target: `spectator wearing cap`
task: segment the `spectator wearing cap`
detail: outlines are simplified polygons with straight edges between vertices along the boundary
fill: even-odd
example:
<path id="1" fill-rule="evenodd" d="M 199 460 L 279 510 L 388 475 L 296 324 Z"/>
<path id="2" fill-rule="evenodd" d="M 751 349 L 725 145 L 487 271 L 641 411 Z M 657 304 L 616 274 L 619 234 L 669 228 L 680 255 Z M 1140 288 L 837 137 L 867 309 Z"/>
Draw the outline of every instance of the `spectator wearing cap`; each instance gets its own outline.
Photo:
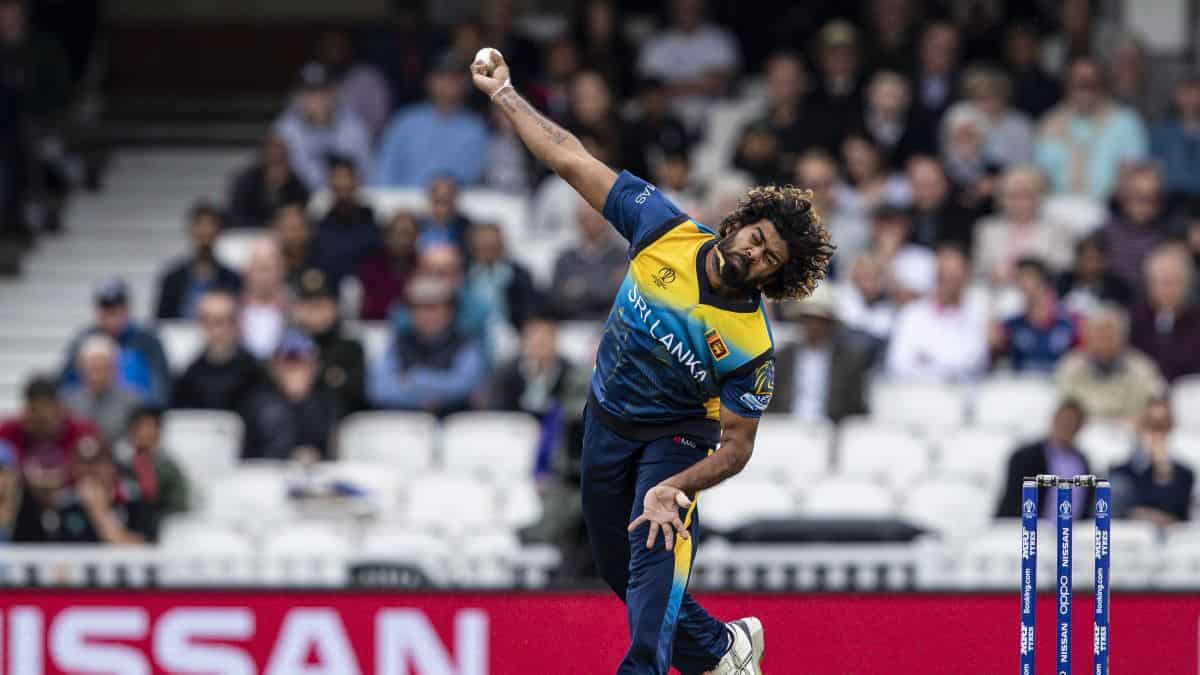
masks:
<path id="1" fill-rule="evenodd" d="M 197 318 L 203 338 L 202 350 L 175 382 L 171 406 L 175 408 L 236 410 L 240 401 L 264 378 L 265 374 L 257 360 L 242 344 L 239 329 L 237 297 L 226 291 L 208 292 L 200 301 Z"/>
<path id="2" fill-rule="evenodd" d="M 418 221 L 419 235 L 417 243 L 419 249 L 423 249 L 435 244 L 449 243 L 464 251 L 466 246 L 466 234 L 472 223 L 459 209 L 459 183 L 452 175 L 442 175 L 431 180 L 427 188 L 429 213 Z"/>
<path id="3" fill-rule="evenodd" d="M 194 319 L 199 299 L 207 292 L 218 288 L 236 293 L 240 290 L 241 280 L 237 273 L 221 264 L 216 258 L 214 252 L 215 243 L 223 225 L 223 215 L 215 206 L 206 202 L 201 202 L 192 207 L 188 216 L 188 230 L 192 245 L 192 252 L 189 257 L 177 262 L 168 269 L 161 279 L 155 317 L 160 320 Z"/>
<path id="4" fill-rule="evenodd" d="M 84 438 L 77 444 L 67 475 L 42 474 L 35 477 L 27 471 L 27 482 L 13 535 L 15 543 L 104 544 L 126 546 L 142 545 L 156 541 L 160 518 L 156 507 L 145 498 L 135 481 L 120 470 L 108 446 L 93 438 Z"/>
<path id="5" fill-rule="evenodd" d="M 1017 518 L 1022 516 L 1022 478 L 1046 474 L 1067 476 L 1091 474 L 1091 468 L 1087 457 L 1079 448 L 1077 438 L 1087 419 L 1087 413 L 1083 405 L 1075 399 L 1065 398 L 1057 406 L 1047 434 L 1044 438 L 1020 447 L 1010 456 L 1002 495 L 996 511 L 996 518 Z M 1090 514 L 1093 487 L 1078 487 L 1073 490 L 1073 512 L 1082 518 Z M 1055 517 L 1057 504 L 1052 487 L 1047 487 L 1040 501 L 1042 518 Z"/>
<path id="6" fill-rule="evenodd" d="M 246 349 L 256 358 L 267 359 L 273 354 L 286 325 L 290 300 L 290 292 L 286 283 L 284 263 L 279 244 L 273 237 L 262 237 L 251 244 L 249 258 L 243 275 L 244 285 L 239 318 L 240 334 Z"/>
<path id="7" fill-rule="evenodd" d="M 117 360 L 118 352 L 116 343 L 106 335 L 97 333 L 85 338 L 79 349 L 77 366 L 81 381 L 77 386 L 68 389 L 63 398 L 65 405 L 75 415 L 93 421 L 101 430 L 101 440 L 106 443 L 112 443 L 122 435 L 130 413 L 141 404 L 141 397 L 122 384 L 117 377 Z"/>
<path id="8" fill-rule="evenodd" d="M 69 345 L 61 377 L 63 386 L 71 387 L 80 383 L 80 373 L 77 367 L 79 349 L 85 339 L 94 334 L 103 334 L 115 340 L 120 350 L 117 359 L 120 382 L 150 402 L 163 403 L 169 400 L 170 374 L 164 350 L 157 336 L 150 330 L 132 321 L 130 315 L 128 288 L 122 279 L 114 279 L 99 287 L 94 296 L 95 322 L 79 333 Z"/>
<path id="9" fill-rule="evenodd" d="M 469 263 L 467 268 L 466 283 L 467 293 L 485 298 L 493 317 L 508 321 L 518 332 L 527 318 L 539 309 L 544 300 L 527 269 L 508 255 L 503 231 L 497 223 L 482 222 L 474 224 L 468 234 Z"/>
<path id="10" fill-rule="evenodd" d="M 1070 265 L 1072 246 L 1069 229 L 1049 221 L 1042 210 L 1046 179 L 1034 165 L 1018 165 L 1007 170 L 1000 179 L 997 191 L 1000 213 L 980 219 L 976 226 L 973 260 L 976 275 L 990 281 L 993 285 L 1005 286 L 1013 282 L 1016 262 L 1023 258 L 1032 257 L 1040 259 L 1055 272 L 1061 272 Z"/>
<path id="11" fill-rule="evenodd" d="M 297 299 L 292 309 L 292 322 L 311 337 L 318 347 L 320 365 L 317 381 L 337 397 L 341 414 L 346 414 L 363 409 L 365 400 L 365 359 L 363 346 L 359 340 L 344 335 L 336 295 L 327 278 L 320 270 L 313 269 L 303 274 Z"/>
<path id="12" fill-rule="evenodd" d="M 1193 302 L 1192 293 L 1195 280 L 1195 266 L 1186 248 L 1178 244 L 1169 244 L 1160 247 L 1148 256 L 1145 263 L 1146 291 L 1145 299 L 1130 311 L 1131 344 L 1154 360 L 1165 378 L 1170 382 L 1181 376 L 1200 373 L 1200 308 Z"/>
<path id="13" fill-rule="evenodd" d="M 338 154 L 349 158 L 363 171 L 369 166 L 371 155 L 370 132 L 361 118 L 339 102 L 333 79 L 328 69 L 320 63 L 310 62 L 301 69 L 294 102 L 275 123 L 274 130 L 287 144 L 292 167 L 310 192 L 328 184 L 327 159 L 330 154 Z"/>
<path id="14" fill-rule="evenodd" d="M 1101 232 L 1079 239 L 1075 246 L 1074 266 L 1058 278 L 1058 291 L 1065 304 L 1071 311 L 1081 314 L 1087 314 L 1101 302 L 1108 302 L 1127 307 L 1133 302 L 1133 290 L 1125 280 L 1110 269 L 1104 237 Z"/>
<path id="15" fill-rule="evenodd" d="M 1007 361 L 1012 370 L 1019 372 L 1033 372 L 1052 374 L 1061 358 L 1078 345 L 1080 336 L 1076 320 L 1059 303 L 1051 272 L 1043 262 L 1035 258 L 1023 258 L 1015 263 L 1015 281 L 1024 298 L 1025 309 L 1023 313 L 1009 318 L 993 326 L 991 337 L 993 357 Z"/>
<path id="16" fill-rule="evenodd" d="M 842 324 L 837 317 L 833 291 L 823 283 L 807 299 L 781 306 L 783 316 L 800 321 L 801 339 L 784 343 L 776 353 L 775 394 L 771 406 L 772 411 L 795 415 L 808 420 L 830 419 L 836 422 L 853 415 L 867 414 L 866 388 L 868 376 L 881 350 L 881 340 Z"/>
<path id="17" fill-rule="evenodd" d="M 298 288 L 300 277 L 305 271 L 318 265 L 320 252 L 315 246 L 313 228 L 305 207 L 298 204 L 292 204 L 281 207 L 272 220 L 272 234 L 279 247 L 285 278 L 289 287 L 294 290 Z"/>
<path id="18" fill-rule="evenodd" d="M 1148 357 L 1128 344 L 1129 326 L 1126 312 L 1118 306 L 1102 303 L 1093 310 L 1086 320 L 1082 345 L 1061 360 L 1054 376 L 1061 395 L 1079 400 L 1091 417 L 1121 422 L 1133 420 L 1141 413 L 1147 402 L 1162 395 L 1166 389 L 1166 383 L 1154 362 Z"/>
<path id="19" fill-rule="evenodd" d="M 1112 271 L 1138 292 L 1144 291 L 1144 261 L 1148 255 L 1165 241 L 1173 228 L 1166 206 L 1162 173 L 1156 165 L 1146 163 L 1129 166 L 1122 174 L 1116 198 L 1117 211 L 1102 230 Z"/>
<path id="20" fill-rule="evenodd" d="M 859 33 L 853 24 L 843 19 L 836 19 L 823 26 L 817 36 L 815 84 L 813 95 L 813 105 L 827 111 L 830 118 L 836 122 L 832 141 L 834 145 L 841 143 L 848 128 L 849 122 L 859 114 L 863 103 L 862 84 L 863 72 Z"/>
<path id="21" fill-rule="evenodd" d="M 1012 99 L 1014 107 L 1033 118 L 1037 118 L 1055 105 L 1060 99 L 1060 88 L 1058 82 L 1045 71 L 1041 63 L 1041 52 L 1040 37 L 1036 27 L 1028 23 L 1017 23 L 1007 31 L 1004 42 L 1005 68 L 1012 78 Z"/>
<path id="22" fill-rule="evenodd" d="M 418 229 L 416 218 L 408 211 L 396 211 L 383 230 L 382 247 L 365 258 L 355 273 L 362 287 L 363 293 L 359 318 L 367 320 L 382 320 L 387 318 L 394 305 L 403 300 L 405 287 L 417 266 L 417 251 Z"/>
<path id="23" fill-rule="evenodd" d="M 935 129 L 918 124 L 913 114 L 911 86 L 909 79 L 901 73 L 890 70 L 883 70 L 876 73 L 869 81 L 866 92 L 866 102 L 854 125 L 855 131 L 869 136 L 880 149 L 888 167 L 893 170 L 902 170 L 910 158 L 919 154 L 929 154 L 936 151 Z"/>
<path id="24" fill-rule="evenodd" d="M 936 256 L 929 248 L 911 243 L 911 214 L 907 209 L 886 205 L 877 208 L 872 215 L 872 235 L 869 252 L 884 270 L 886 293 L 891 300 L 901 306 L 928 295 L 934 290 L 937 273 Z"/>
<path id="25" fill-rule="evenodd" d="M 611 227 L 601 214 L 581 199 L 578 203 L 579 236 L 577 242 L 561 250 L 555 261 L 549 296 L 550 303 L 559 316 L 566 319 L 602 320 L 611 309 L 613 299 L 623 280 L 628 266 L 628 250 L 614 235 Z"/>
<path id="26" fill-rule="evenodd" d="M 42 466 L 64 469 L 72 451 L 81 438 L 99 438 L 100 432 L 91 421 L 72 415 L 61 399 L 57 382 L 49 376 L 35 375 L 26 384 L 24 390 L 24 408 L 20 415 L 0 423 L 0 439 L 11 445 L 22 463 L 32 463 Z"/>
<path id="27" fill-rule="evenodd" d="M 181 468 L 162 446 L 163 409 L 151 406 L 143 406 L 134 410 L 129 417 L 124 437 L 116 444 L 114 453 L 123 472 L 136 483 L 141 498 L 151 505 L 154 518 L 159 521 L 166 516 L 187 511 L 190 507 L 190 488 L 188 480 Z M 154 529 L 159 529 L 156 521 Z"/>
<path id="28" fill-rule="evenodd" d="M 1102 67 L 1091 57 L 1079 57 L 1069 65 L 1066 72 L 1066 92 L 1063 102 L 1045 115 L 1039 127 L 1035 149 L 1035 159 L 1049 177 L 1054 192 L 1089 196 L 1100 201 L 1106 201 L 1116 185 L 1123 162 L 1143 159 L 1149 150 L 1146 131 L 1138 114 L 1114 101 L 1107 93 Z"/>
<path id="29" fill-rule="evenodd" d="M 1146 405 L 1138 422 L 1137 439 L 1129 460 L 1112 468 L 1110 473 L 1113 493 L 1113 516 L 1144 521 L 1163 528 L 1190 519 L 1195 474 L 1192 468 L 1172 456 L 1170 434 L 1175 425 L 1170 404 L 1166 399 L 1155 399 Z"/>
<path id="30" fill-rule="evenodd" d="M 299 331 L 288 331 L 284 335 L 269 362 L 269 377 L 255 389 L 241 402 L 240 411 L 245 424 L 245 432 L 242 459 L 299 460 L 303 461 L 328 460 L 333 458 L 332 440 L 340 414 L 335 396 L 319 384 L 320 361 L 318 347 L 307 335 Z"/>
<path id="31" fill-rule="evenodd" d="M 318 222 L 312 247 L 317 267 L 325 273 L 328 285 L 336 291 L 345 277 L 352 275 L 367 255 L 380 246 L 381 238 L 374 212 L 361 196 L 359 175 L 355 164 L 344 157 L 332 156 L 330 160 L 330 188 L 333 198 L 333 205 Z"/>
<path id="32" fill-rule="evenodd" d="M 973 242 L 976 213 L 966 207 L 956 198 L 954 187 L 948 178 L 943 167 L 935 158 L 928 156 L 917 156 L 907 163 L 907 173 L 912 190 L 912 211 L 913 231 L 912 236 L 914 243 L 934 248 L 944 243 L 951 243 L 969 250 Z"/>
<path id="33" fill-rule="evenodd" d="M 964 252 L 952 244 L 938 248 L 936 263 L 937 271 L 937 285 L 932 297 L 915 301 L 904 306 L 898 313 L 886 357 L 886 375 L 897 378 L 915 378 L 953 382 L 969 381 L 983 373 L 987 364 L 987 325 L 986 308 L 965 293 L 969 274 L 969 262 Z"/>
<path id="34" fill-rule="evenodd" d="M 467 65 L 449 53 L 442 56 L 428 76 L 429 101 L 410 105 L 398 111 L 386 128 L 375 163 L 371 181 L 373 185 L 399 187 L 422 187 L 438 176 L 450 175 L 460 184 L 472 185 L 480 181 L 485 167 L 488 138 L 484 121 L 479 115 L 465 107 Z"/>
<path id="35" fill-rule="evenodd" d="M 229 219 L 234 228 L 262 228 L 267 226 L 280 207 L 286 204 L 308 204 L 310 193 L 309 189 L 292 168 L 288 146 L 279 134 L 271 133 L 265 138 L 257 161 L 236 175 L 231 182 L 228 193 Z"/>
<path id="36" fill-rule="evenodd" d="M 435 277 L 420 276 L 412 280 L 407 290 L 409 325 L 397 331 L 394 340 L 385 353 L 372 364 L 368 376 L 368 399 L 374 408 L 426 411 L 441 415 L 467 409 L 487 378 L 487 361 L 484 348 L 477 337 L 470 337 L 455 326 L 454 289 L 443 280 Z"/>
<path id="37" fill-rule="evenodd" d="M 1005 168 L 1032 162 L 1034 128 L 1029 116 L 1012 105 L 1012 81 L 1004 71 L 990 66 L 972 66 L 966 70 L 962 82 L 964 96 L 983 116 L 985 123 L 985 154 L 989 161 Z"/>
<path id="38" fill-rule="evenodd" d="M 705 0 L 673 0 L 670 7 L 670 27 L 656 35 L 655 39 L 644 43 L 639 54 L 637 67 L 639 75 L 661 78 L 667 85 L 673 100 L 673 104 L 690 128 L 698 128 L 713 100 L 726 94 L 741 61 L 740 48 L 734 35 L 724 28 L 707 20 Z"/>
<path id="39" fill-rule="evenodd" d="M 1174 201 L 1200 198 L 1200 73 L 1192 73 L 1180 79 L 1174 90 L 1172 110 L 1170 116 L 1157 124 L 1151 131 L 1151 156 L 1162 165 L 1167 190 Z"/>
<path id="40" fill-rule="evenodd" d="M 854 260 L 848 275 L 848 283 L 839 285 L 835 311 L 842 324 L 884 341 L 890 337 L 898 306 L 889 293 L 887 270 L 879 256 L 867 251 Z"/>
<path id="41" fill-rule="evenodd" d="M 0 544 L 11 541 L 14 527 L 22 496 L 21 471 L 15 450 L 9 442 L 0 440 Z"/>

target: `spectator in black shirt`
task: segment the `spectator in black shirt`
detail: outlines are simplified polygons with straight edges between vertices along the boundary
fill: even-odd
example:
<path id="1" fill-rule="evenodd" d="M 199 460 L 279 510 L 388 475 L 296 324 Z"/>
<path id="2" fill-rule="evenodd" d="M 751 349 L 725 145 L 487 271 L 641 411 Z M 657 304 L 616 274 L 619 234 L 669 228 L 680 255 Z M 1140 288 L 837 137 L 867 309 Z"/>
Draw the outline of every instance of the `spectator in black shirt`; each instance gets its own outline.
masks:
<path id="1" fill-rule="evenodd" d="M 863 101 L 862 82 L 863 77 L 859 35 L 853 24 L 839 19 L 826 24 L 819 33 L 817 40 L 818 45 L 815 61 L 817 69 L 817 85 L 813 98 L 814 105 L 827 111 L 831 119 L 837 122 L 836 136 L 832 142 L 834 148 L 840 145 L 852 122 L 860 113 Z"/>
<path id="2" fill-rule="evenodd" d="M 632 94 L 634 82 L 634 65 L 635 50 L 622 34 L 623 22 L 614 0 L 588 0 L 577 14 L 574 29 L 574 39 L 579 49 L 583 61 L 590 64 L 601 72 L 618 97 L 625 98 Z"/>
<path id="3" fill-rule="evenodd" d="M 319 351 L 320 369 L 317 381 L 336 396 L 339 402 L 339 413 L 344 415 L 364 408 L 365 390 L 365 359 L 363 347 L 360 340 L 343 336 L 337 299 L 328 279 L 320 270 L 313 269 L 306 272 L 302 277 L 297 300 L 292 309 L 293 322 L 315 341 Z"/>
<path id="4" fill-rule="evenodd" d="M 331 208 L 319 222 L 312 247 L 318 268 L 325 272 L 327 284 L 336 291 L 342 279 L 354 273 L 363 259 L 381 244 L 381 236 L 373 211 L 359 196 L 360 178 L 355 164 L 347 158 L 335 156 L 330 159 L 329 179 L 333 202 Z"/>
<path id="5" fill-rule="evenodd" d="M 866 103 L 855 124 L 855 130 L 871 138 L 883 152 L 889 167 L 895 170 L 903 169 L 909 159 L 916 155 L 934 153 L 936 144 L 934 130 L 923 126 L 913 114 L 911 84 L 905 76 L 894 71 L 881 70 L 872 77 L 867 88 Z"/>
<path id="6" fill-rule="evenodd" d="M 621 158 L 626 169 L 638 176 L 653 176 L 652 165 L 660 161 L 665 154 L 689 150 L 692 140 L 683 122 L 670 109 L 665 80 L 647 77 L 641 80 L 638 86 L 638 114 L 623 126 Z"/>
<path id="7" fill-rule="evenodd" d="M 318 252 L 313 243 L 314 238 L 312 226 L 304 206 L 297 204 L 290 204 L 280 208 L 273 221 L 272 226 L 275 240 L 278 244 L 284 269 L 284 277 L 289 287 L 293 290 L 297 289 L 303 272 L 318 265 Z"/>
<path id="8" fill-rule="evenodd" d="M 976 215 L 958 203 L 952 191 L 952 187 L 941 164 L 933 157 L 919 156 L 912 159 L 908 164 L 908 175 L 913 194 L 912 215 L 912 238 L 914 243 L 933 248 L 945 242 L 953 242 L 969 250 L 973 242 L 973 229 Z"/>
<path id="9" fill-rule="evenodd" d="M 936 131 L 941 123 L 941 118 L 954 100 L 958 99 L 959 77 L 960 35 L 957 26 L 947 21 L 933 21 L 927 25 L 922 35 L 919 46 L 914 98 L 914 117 L 919 125 L 931 131 Z"/>
<path id="10" fill-rule="evenodd" d="M 1144 411 L 1139 424 L 1138 442 L 1129 461 L 1113 468 L 1111 475 L 1115 516 L 1147 521 L 1161 527 L 1188 520 L 1195 477 L 1192 469 L 1171 457 L 1169 435 L 1173 427 L 1173 416 L 1169 402 L 1161 399 L 1149 402 Z"/>
<path id="11" fill-rule="evenodd" d="M 241 412 L 246 425 L 242 457 L 246 459 L 267 459 L 312 461 L 332 458 L 332 438 L 339 415 L 335 397 L 325 388 L 316 386 L 320 364 L 317 346 L 308 336 L 298 331 L 288 331 L 284 336 L 269 365 L 270 377 L 246 397 L 241 406 Z"/>
<path id="12" fill-rule="evenodd" d="M 207 294 L 199 301 L 198 321 L 204 336 L 204 349 L 174 384 L 172 408 L 184 408 L 235 410 L 243 397 L 265 377 L 256 359 L 240 343 L 236 297 L 226 291 L 215 291 Z"/>
<path id="13" fill-rule="evenodd" d="M 236 176 L 230 185 L 229 194 L 229 215 L 232 226 L 244 228 L 259 228 L 267 226 L 280 207 L 286 204 L 307 204 L 310 192 L 293 170 L 290 163 L 287 146 L 279 136 L 271 134 L 264 141 L 259 160 Z"/>
<path id="14" fill-rule="evenodd" d="M 864 23 L 868 33 L 868 48 L 871 55 L 870 69 L 894 69 L 907 73 L 913 72 L 917 38 L 919 28 L 916 3 L 912 0 L 871 0 L 862 4 L 865 11 Z"/>
<path id="15" fill-rule="evenodd" d="M 1101 301 L 1114 302 L 1126 307 L 1130 307 L 1134 296 L 1132 287 L 1109 268 L 1107 250 L 1103 234 L 1098 232 L 1076 242 L 1074 267 L 1060 275 L 1058 282 L 1058 293 L 1070 310 L 1084 314 Z"/>
<path id="16" fill-rule="evenodd" d="M 1023 24 L 1012 27 L 1008 32 L 1006 42 L 1006 57 L 1008 70 L 1012 80 L 1012 99 L 1014 107 L 1037 119 L 1045 112 L 1058 103 L 1061 96 L 1061 89 L 1057 81 L 1044 71 L 1041 65 L 1041 48 L 1037 29 L 1030 25 Z"/>
<path id="17" fill-rule="evenodd" d="M 468 234 L 470 260 L 466 274 L 466 292 L 487 300 L 491 307 L 491 316 L 506 320 L 519 331 L 525 320 L 541 303 L 543 299 L 527 269 L 507 254 L 503 232 L 497 224 L 484 222 L 473 225 Z"/>
<path id="18" fill-rule="evenodd" d="M 160 284 L 156 315 L 157 320 L 194 319 L 200 297 L 209 291 L 219 289 L 236 293 L 240 291 L 241 283 L 239 275 L 216 260 L 214 253 L 214 246 L 223 225 L 223 216 L 215 206 L 206 202 L 200 202 L 191 208 L 188 218 L 188 229 L 192 244 L 192 256 L 178 262 L 167 271 Z"/>
<path id="19" fill-rule="evenodd" d="M 27 471 L 26 485 L 13 533 L 13 541 L 17 543 L 100 543 L 118 545 L 139 545 L 156 540 L 158 519 L 154 506 L 143 498 L 134 481 L 120 471 L 107 448 L 94 439 L 86 437 L 77 446 L 69 477 L 58 471 L 44 471 L 32 466 Z"/>

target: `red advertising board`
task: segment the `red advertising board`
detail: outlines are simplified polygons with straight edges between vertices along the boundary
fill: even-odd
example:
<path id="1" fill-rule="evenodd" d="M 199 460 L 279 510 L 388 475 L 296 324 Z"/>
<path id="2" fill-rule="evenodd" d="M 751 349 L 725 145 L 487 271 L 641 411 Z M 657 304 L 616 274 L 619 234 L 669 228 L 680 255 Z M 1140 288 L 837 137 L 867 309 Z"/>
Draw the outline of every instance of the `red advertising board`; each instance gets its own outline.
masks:
<path id="1" fill-rule="evenodd" d="M 612 596 L 596 593 L 430 593 L 246 591 L 186 592 L 108 592 L 13 591 L 0 593 L 0 675 L 84 674 L 359 675 L 601 675 L 615 672 L 625 646 L 624 610 Z M 765 621 L 767 643 L 764 671 L 770 675 L 944 673 L 999 674 L 1017 672 L 1018 604 L 1015 594 L 876 594 L 706 595 L 700 600 L 721 619 L 755 614 Z M 1112 671 L 1121 675 L 1200 675 L 1200 594 L 1114 594 L 1112 605 Z M 1075 600 L 1075 673 L 1091 671 L 1091 598 L 1081 592 Z M 1043 596 L 1039 605 L 1039 673 L 1054 673 L 1053 597 Z"/>

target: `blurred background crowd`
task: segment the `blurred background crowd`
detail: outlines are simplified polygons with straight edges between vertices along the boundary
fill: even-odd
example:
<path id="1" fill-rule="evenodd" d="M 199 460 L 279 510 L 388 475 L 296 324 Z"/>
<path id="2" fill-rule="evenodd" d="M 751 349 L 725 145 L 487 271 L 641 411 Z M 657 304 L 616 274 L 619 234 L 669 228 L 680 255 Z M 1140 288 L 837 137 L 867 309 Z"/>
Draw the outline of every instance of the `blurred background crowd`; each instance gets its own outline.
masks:
<path id="1" fill-rule="evenodd" d="M 1193 471 L 1169 441 L 1177 419 L 1193 427 L 1200 363 L 1200 74 L 1185 57 L 1162 54 L 1112 4 L 1095 0 L 872 0 L 747 11 L 733 3 L 673 0 L 651 6 L 614 0 L 581 0 L 566 8 L 486 0 L 395 11 L 403 21 L 323 31 L 307 44 L 252 161 L 226 167 L 224 193 L 198 194 L 173 206 L 191 247 L 181 258 L 150 260 L 160 271 L 153 286 L 110 272 L 88 282 L 93 317 L 60 347 L 54 368 L 24 368 L 11 358 L 0 435 L 0 533 L 15 542 L 156 541 L 163 516 L 197 508 L 200 476 L 164 439 L 164 417 L 178 410 L 228 411 L 241 422 L 237 459 L 319 463 L 348 457 L 339 424 L 366 411 L 414 411 L 450 420 L 481 411 L 521 412 L 538 424 L 526 453 L 543 512 L 519 530 L 523 539 L 559 544 L 575 574 L 589 573 L 576 501 L 580 424 L 595 341 L 628 263 L 627 244 L 562 181 L 537 164 L 467 78 L 467 64 L 482 45 L 503 51 L 519 91 L 606 162 L 647 178 L 698 221 L 715 226 L 750 185 L 787 182 L 808 188 L 838 247 L 831 279 L 806 301 L 769 305 L 777 324 L 775 397 L 768 414 L 821 427 L 885 417 L 883 391 L 953 391 L 960 421 L 1001 417 L 1012 400 L 975 397 L 986 382 L 1034 383 L 1046 414 L 1019 421 L 999 464 L 983 466 L 987 515 L 1017 516 L 1019 476 L 1037 473 L 1112 473 L 1125 515 L 1164 526 L 1190 517 Z M 48 259 L 39 252 L 90 227 L 71 199 L 106 188 L 111 147 L 89 132 L 104 88 L 105 29 L 99 4 L 0 0 L 0 262 L 14 289 Z M 520 211 L 489 211 L 487 199 L 521 203 Z M 1095 452 L 1079 439 L 1086 426 L 1101 449 Z"/>

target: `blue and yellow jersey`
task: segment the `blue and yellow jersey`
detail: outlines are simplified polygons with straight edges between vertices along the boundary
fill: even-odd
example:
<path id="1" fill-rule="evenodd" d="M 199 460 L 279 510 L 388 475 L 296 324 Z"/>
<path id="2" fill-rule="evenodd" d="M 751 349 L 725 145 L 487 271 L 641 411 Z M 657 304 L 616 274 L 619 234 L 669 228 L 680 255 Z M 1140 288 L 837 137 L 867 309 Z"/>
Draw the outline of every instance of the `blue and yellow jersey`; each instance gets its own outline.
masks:
<path id="1" fill-rule="evenodd" d="M 774 383 L 773 340 L 760 296 L 735 300 L 716 295 L 703 268 L 707 253 L 716 243 L 716 233 L 683 214 L 652 185 L 627 172 L 622 172 L 608 195 L 602 214 L 630 241 L 630 266 L 604 328 L 591 385 L 592 404 L 598 416 L 613 430 L 635 440 L 651 440 L 680 432 L 701 436 L 715 444 L 719 439 L 719 415 L 722 404 L 741 416 L 757 418 L 769 405 Z"/>

